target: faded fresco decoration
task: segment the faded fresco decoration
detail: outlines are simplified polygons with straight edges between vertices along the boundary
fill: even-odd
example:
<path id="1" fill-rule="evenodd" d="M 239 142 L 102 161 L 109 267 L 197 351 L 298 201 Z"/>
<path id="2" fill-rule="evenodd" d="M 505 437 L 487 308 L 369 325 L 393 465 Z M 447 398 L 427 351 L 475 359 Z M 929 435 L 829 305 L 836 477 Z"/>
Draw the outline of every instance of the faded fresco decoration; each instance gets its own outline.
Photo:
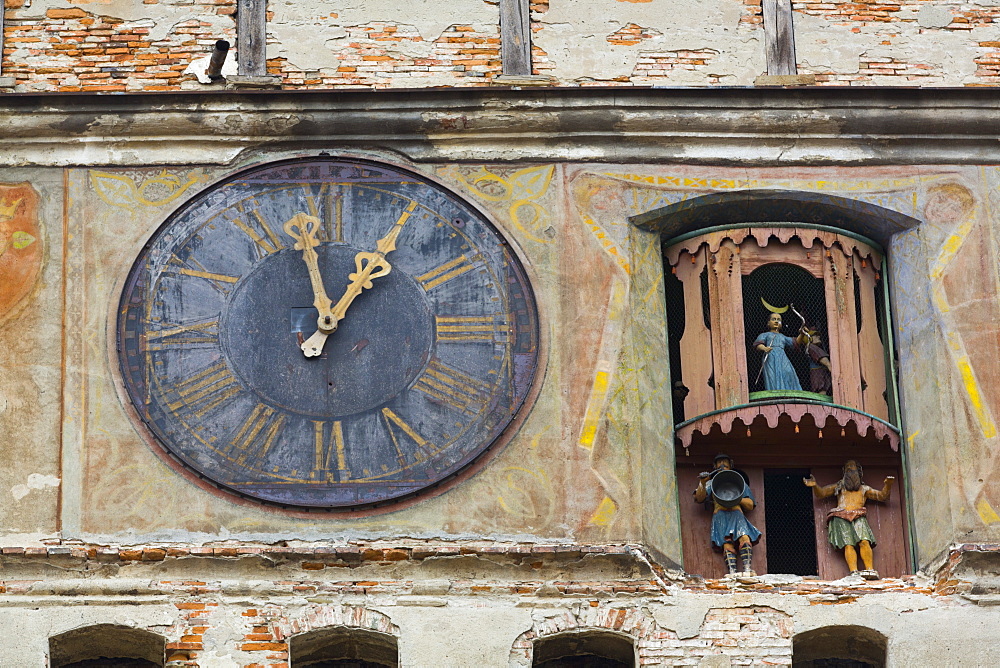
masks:
<path id="1" fill-rule="evenodd" d="M 604 189 L 617 189 L 619 199 L 627 204 L 627 215 L 635 215 L 698 196 L 726 190 L 768 188 L 830 193 L 891 209 L 924 222 L 915 229 L 895 234 L 888 250 L 900 388 L 911 486 L 939 485 L 951 489 L 950 507 L 915 507 L 916 520 L 922 523 L 918 538 L 922 558 L 930 558 L 951 539 L 954 522 L 977 535 L 989 535 L 989 526 L 1000 523 L 1000 461 L 998 457 L 996 420 L 1000 412 L 1000 358 L 997 353 L 1000 336 L 1000 256 L 994 222 L 1000 210 L 1000 169 L 887 168 L 859 170 L 806 168 L 775 170 L 714 170 L 707 168 L 590 169 L 581 179 L 602 183 Z"/>
<path id="2" fill-rule="evenodd" d="M 67 487 L 66 526 L 85 534 L 131 530 L 155 536 L 178 530 L 269 535 L 337 529 L 357 535 L 463 535 L 471 531 L 577 540 L 633 541 L 644 534 L 666 554 L 679 555 L 670 407 L 660 238 L 627 222 L 630 216 L 717 191 L 770 188 L 828 193 L 888 208 L 924 222 L 893 237 L 888 252 L 909 487 L 932 485 L 952 491 L 932 507 L 915 501 L 913 520 L 922 527 L 917 539 L 921 559 L 930 558 L 954 537 L 955 527 L 988 537 L 1000 522 L 996 420 L 1000 412 L 998 241 L 990 224 L 1000 203 L 1000 170 L 968 168 L 818 168 L 727 170 L 697 167 L 526 166 L 465 165 L 438 167 L 435 176 L 484 210 L 519 250 L 533 282 L 547 344 L 545 376 L 534 408 L 511 443 L 480 473 L 441 496 L 400 511 L 351 520 L 308 520 L 223 501 L 172 472 L 141 440 L 125 414 L 111 382 L 107 340 L 99 335 L 73 344 L 68 351 L 64 471 L 78 458 L 85 484 Z M 95 332 L 104 332 L 119 278 L 128 271 L 131 259 L 162 218 L 224 171 L 152 168 L 120 170 L 70 170 L 68 215 L 67 312 Z M 5 271 L 12 253 L 42 252 L 38 242 L 15 248 L 13 232 L 22 231 L 40 240 L 34 228 L 10 226 L 35 209 L 27 190 L 22 202 L 0 226 L 7 245 L 0 266 Z M 22 196 L 9 189 L 0 199 L 6 207 Z"/>
<path id="3" fill-rule="evenodd" d="M 37 193 L 28 183 L 16 184 L 0 184 L 0 327 L 6 321 L 16 316 L 30 298 L 40 274 L 44 258 L 43 233 L 38 209 L 39 201 Z"/>
<path id="4" fill-rule="evenodd" d="M 90 180 L 94 191 L 105 203 L 133 211 L 145 207 L 161 207 L 172 203 L 179 204 L 184 200 L 177 201 L 192 187 L 205 181 L 205 176 L 201 170 L 194 170 L 180 174 L 172 174 L 165 169 L 159 171 L 133 170 L 121 173 L 112 173 L 95 170 L 90 170 Z"/>

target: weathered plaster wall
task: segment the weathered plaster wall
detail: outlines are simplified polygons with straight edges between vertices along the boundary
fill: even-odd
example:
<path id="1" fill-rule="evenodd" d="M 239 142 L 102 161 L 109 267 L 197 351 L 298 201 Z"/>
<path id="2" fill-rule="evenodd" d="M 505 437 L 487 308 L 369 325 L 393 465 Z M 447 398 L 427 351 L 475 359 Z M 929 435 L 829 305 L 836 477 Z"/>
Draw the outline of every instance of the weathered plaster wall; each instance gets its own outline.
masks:
<path id="1" fill-rule="evenodd" d="M 482 472 L 447 493 L 404 510 L 350 520 L 298 519 L 203 492 L 173 472 L 145 445 L 126 415 L 114 386 L 109 326 L 121 281 L 136 250 L 171 210 L 227 170 L 213 167 L 9 171 L 5 180 L 27 179 L 40 194 L 46 249 L 44 272 L 32 304 L 0 330 L 13 353 L 2 377 L 9 447 L 23 449 L 5 475 L 13 499 L 6 531 L 25 535 L 63 531 L 63 536 L 121 542 L 156 539 L 200 542 L 230 537 L 264 540 L 369 537 L 495 537 L 592 542 L 635 541 L 645 537 L 650 546 L 678 562 L 680 552 L 672 461 L 663 301 L 657 240 L 626 223 L 627 216 L 716 190 L 765 187 L 821 191 L 873 202 L 925 222 L 895 237 L 890 248 L 890 279 L 896 323 L 905 446 L 913 504 L 912 526 L 920 564 L 926 564 L 961 535 L 988 542 L 997 538 L 997 413 L 998 251 L 993 221 L 1000 183 L 998 170 L 955 167 L 737 170 L 685 167 L 451 165 L 430 171 L 486 209 L 522 250 L 534 278 L 549 344 L 545 379 L 536 406 L 512 443 Z M 919 489 L 948 489 L 931 500 Z"/>
<path id="2" fill-rule="evenodd" d="M 895 235 L 889 250 L 889 278 L 894 312 L 905 449 L 913 501 L 912 527 L 919 560 L 924 565 L 960 535 L 985 541 L 996 540 L 1000 501 L 996 496 L 996 417 L 1000 412 L 997 382 L 1000 372 L 996 354 L 1000 331 L 996 206 L 1000 181 L 994 168 L 933 168 L 744 170 L 737 171 L 695 168 L 627 168 L 608 169 L 604 178 L 631 184 L 626 198 L 636 214 L 703 194 L 730 189 L 773 188 L 826 192 L 877 204 L 925 222 L 915 229 Z M 948 490 L 931 498 L 920 492 L 927 489 Z"/>
<path id="3" fill-rule="evenodd" d="M 397 638 L 401 666 L 530 666 L 533 641 L 561 633 L 612 632 L 630 641 L 642 666 L 791 666 L 794 636 L 820 628 L 859 625 L 885 637 L 888 665 L 977 665 L 1000 648 L 1000 641 L 991 630 L 1000 620 L 997 606 L 980 606 L 960 595 L 944 594 L 921 577 L 864 584 L 859 578 L 820 583 L 793 576 L 769 576 L 751 584 L 690 579 L 650 569 L 621 548 L 585 554 L 497 545 L 467 545 L 462 555 L 456 549 L 397 547 L 288 548 L 141 548 L 122 550 L 83 545 L 23 549 L 3 548 L 0 593 L 0 628 L 17 634 L 18 642 L 0 646 L 0 664 L 30 668 L 47 666 L 48 637 L 93 624 L 116 624 L 148 630 L 164 638 L 168 656 L 185 666 L 205 668 L 288 668 L 289 644 L 299 634 L 327 628 L 371 630 Z"/>
<path id="4" fill-rule="evenodd" d="M 495 0 L 466 0 L 444 3 L 422 0 L 401 7 L 385 0 L 344 2 L 273 0 L 268 7 L 267 72 L 280 78 L 282 88 L 371 88 L 488 85 L 500 72 L 499 6 Z M 760 0 L 713 0 L 692 5 L 665 0 L 560 0 L 531 3 L 534 70 L 555 85 L 676 86 L 750 85 L 766 70 Z M 234 0 L 128 2 L 123 0 L 7 0 L 2 74 L 15 77 L 13 91 L 106 91 L 204 89 L 188 66 L 206 58 L 216 39 L 227 39 L 237 47 Z M 989 86 L 1000 82 L 1000 8 L 972 0 L 957 3 L 919 0 L 894 4 L 860 4 L 841 1 L 793 3 L 799 72 L 815 74 L 819 85 Z"/>
<path id="5" fill-rule="evenodd" d="M 86 327 L 67 344 L 67 374 L 62 392 L 68 417 L 62 433 L 62 466 L 67 473 L 62 510 L 64 536 L 115 541 L 149 540 L 196 541 L 233 537 L 262 540 L 396 536 L 466 538 L 486 536 L 590 542 L 636 541 L 641 536 L 639 466 L 646 446 L 662 451 L 662 434 L 668 417 L 655 369 L 665 368 L 665 343 L 655 323 L 662 322 L 663 304 L 657 238 L 634 233 L 614 197 L 591 206 L 589 193 L 580 193 L 571 209 L 566 200 L 569 176 L 562 166 L 544 165 L 535 167 L 445 166 L 431 172 L 491 212 L 506 234 L 524 251 L 542 314 L 548 353 L 540 397 L 514 441 L 482 472 L 446 493 L 403 510 L 350 519 L 294 518 L 266 508 L 238 504 L 199 489 L 171 470 L 145 445 L 123 409 L 115 389 L 111 329 L 121 282 L 140 246 L 173 208 L 228 170 L 213 168 L 71 169 L 66 174 L 70 197 L 62 243 L 68 250 L 65 308 Z M 663 550 L 679 554 L 675 536 Z M 632 345 L 644 336 L 653 342 Z"/>
<path id="6" fill-rule="evenodd" d="M 62 367 L 64 321 L 61 311 L 63 248 L 59 240 L 62 234 L 62 177 L 59 171 L 11 170 L 0 188 L 0 304 L 0 420 L 0 431 L 5 464 L 0 469 L 0 541 L 5 541 L 8 534 L 20 534 L 15 540 L 34 539 L 57 532 L 61 466 L 58 449 L 62 402 L 59 389 Z"/>

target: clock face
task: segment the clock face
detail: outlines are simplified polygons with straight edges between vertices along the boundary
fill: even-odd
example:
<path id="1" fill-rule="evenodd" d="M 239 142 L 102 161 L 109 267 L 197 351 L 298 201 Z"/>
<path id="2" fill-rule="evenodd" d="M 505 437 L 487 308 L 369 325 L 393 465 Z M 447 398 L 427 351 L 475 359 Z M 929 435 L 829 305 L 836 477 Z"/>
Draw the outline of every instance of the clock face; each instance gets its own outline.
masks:
<path id="1" fill-rule="evenodd" d="M 144 424 L 167 453 L 217 486 L 261 501 L 292 506 L 337 509 L 377 504 L 405 497 L 457 475 L 486 453 L 526 402 L 538 362 L 538 317 L 524 270 L 501 235 L 476 209 L 435 183 L 399 168 L 355 159 L 320 158 L 269 164 L 240 173 L 196 196 L 160 226 L 132 267 L 120 303 L 117 333 L 120 366 L 128 395 Z"/>

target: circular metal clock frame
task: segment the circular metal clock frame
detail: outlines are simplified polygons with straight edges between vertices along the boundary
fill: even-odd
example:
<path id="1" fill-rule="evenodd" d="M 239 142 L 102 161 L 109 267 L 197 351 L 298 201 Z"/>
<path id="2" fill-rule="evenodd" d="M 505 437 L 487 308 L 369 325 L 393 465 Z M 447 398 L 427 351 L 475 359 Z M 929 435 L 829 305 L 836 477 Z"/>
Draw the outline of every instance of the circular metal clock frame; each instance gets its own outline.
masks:
<path id="1" fill-rule="evenodd" d="M 414 501 L 472 475 L 508 439 L 537 394 L 540 355 L 538 310 L 526 271 L 511 246 L 483 212 L 436 181 L 396 165 L 353 157 L 305 157 L 257 165 L 227 177 L 188 200 L 160 225 L 138 255 L 126 279 L 116 313 L 116 353 L 124 391 L 147 439 L 198 482 L 256 503 L 300 511 L 364 512 Z"/>

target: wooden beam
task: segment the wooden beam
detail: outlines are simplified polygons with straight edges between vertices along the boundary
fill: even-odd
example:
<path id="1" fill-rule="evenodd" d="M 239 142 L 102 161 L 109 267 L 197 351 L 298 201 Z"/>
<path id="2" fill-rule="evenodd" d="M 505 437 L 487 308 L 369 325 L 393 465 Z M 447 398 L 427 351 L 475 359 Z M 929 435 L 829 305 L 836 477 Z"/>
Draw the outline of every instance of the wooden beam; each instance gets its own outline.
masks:
<path id="1" fill-rule="evenodd" d="M 762 0 L 762 6 L 765 36 L 767 73 L 769 76 L 792 75 L 797 74 L 797 69 L 795 52 L 793 18 L 791 0 Z"/>
<path id="2" fill-rule="evenodd" d="M 530 21 L 529 10 L 529 0 L 500 0 L 501 61 L 502 61 L 502 75 L 530 76 L 532 71 Z"/>
<path id="3" fill-rule="evenodd" d="M 266 76 L 266 0 L 238 0 L 237 13 L 237 50 L 238 72 L 239 76 Z"/>

